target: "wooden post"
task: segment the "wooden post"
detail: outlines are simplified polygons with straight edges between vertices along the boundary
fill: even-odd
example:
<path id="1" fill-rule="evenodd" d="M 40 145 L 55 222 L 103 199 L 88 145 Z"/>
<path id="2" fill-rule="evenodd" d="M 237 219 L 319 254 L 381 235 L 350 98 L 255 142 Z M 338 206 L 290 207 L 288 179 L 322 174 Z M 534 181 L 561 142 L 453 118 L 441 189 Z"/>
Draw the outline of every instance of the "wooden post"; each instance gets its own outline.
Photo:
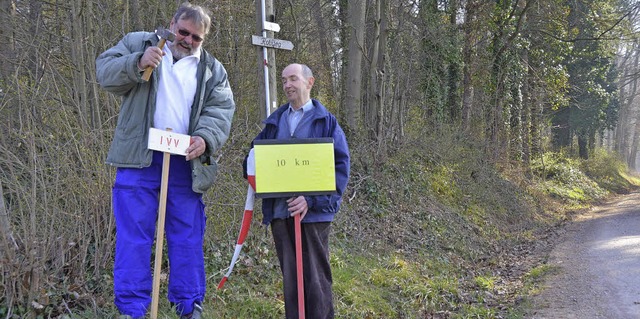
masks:
<path id="1" fill-rule="evenodd" d="M 152 301 L 150 313 L 150 319 L 157 319 L 158 311 L 160 280 L 163 252 L 164 230 L 165 225 L 166 207 L 169 169 L 170 163 L 170 152 L 164 152 L 163 157 L 162 175 L 161 184 L 156 235 L 156 241 L 155 258 L 153 280 Z M 168 127 L 167 131 L 172 131 L 172 129 Z"/>

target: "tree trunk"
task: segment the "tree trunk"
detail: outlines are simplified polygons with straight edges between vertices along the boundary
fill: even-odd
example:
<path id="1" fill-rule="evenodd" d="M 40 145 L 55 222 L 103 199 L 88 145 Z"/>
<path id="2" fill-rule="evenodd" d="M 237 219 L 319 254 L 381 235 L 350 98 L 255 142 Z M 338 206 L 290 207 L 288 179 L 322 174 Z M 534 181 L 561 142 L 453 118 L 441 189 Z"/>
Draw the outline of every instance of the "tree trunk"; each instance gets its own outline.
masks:
<path id="1" fill-rule="evenodd" d="M 629 167 L 630 168 L 634 170 L 638 169 L 637 168 L 636 161 L 638 150 L 638 143 L 636 142 L 631 145 L 630 149 L 626 158 L 626 162 Z M 640 120 L 639 122 L 637 117 L 636 122 L 634 128 L 635 128 L 633 134 L 633 140 L 637 142 L 640 137 Z"/>
<path id="2" fill-rule="evenodd" d="M 468 0 L 466 4 L 466 14 L 463 28 L 464 30 L 463 57 L 463 76 L 462 83 L 463 87 L 462 92 L 462 112 L 461 116 L 462 120 L 462 125 L 465 132 L 470 133 L 471 127 L 471 119 L 473 103 L 474 87 L 473 87 L 471 74 L 472 70 L 472 62 L 474 55 L 474 47 L 473 24 L 476 19 L 476 4 L 474 0 Z"/>
<path id="3" fill-rule="evenodd" d="M 458 53 L 455 53 L 455 58 L 450 58 L 448 69 L 448 99 L 447 107 L 449 111 L 449 121 L 452 123 L 460 123 L 461 116 L 460 107 L 460 96 L 459 92 L 460 76 L 460 67 Z M 458 12 L 459 0 L 451 0 L 449 10 L 449 20 L 451 36 L 451 45 L 456 48 L 459 47 L 457 22 Z"/>
<path id="4" fill-rule="evenodd" d="M 638 145 L 640 142 L 640 110 L 637 106 L 636 109 L 635 116 L 633 116 L 634 120 L 633 130 L 629 132 L 623 132 L 624 136 L 632 135 L 630 139 L 630 143 L 625 145 L 625 147 L 623 150 L 626 157 L 626 162 L 630 168 L 636 169 L 636 159 L 638 151 Z M 635 92 L 638 80 L 636 78 L 633 82 L 633 90 L 634 94 L 630 96 L 629 101 L 629 106 L 633 105 L 634 98 L 635 96 Z M 622 118 L 621 121 L 625 121 Z M 633 68 L 636 70 L 638 68 Z"/>
<path id="5" fill-rule="evenodd" d="M 71 60 L 74 66 L 72 72 L 74 73 L 73 80 L 74 85 L 73 92 L 73 100 L 78 110 L 78 121 L 83 129 L 89 128 L 87 119 L 90 115 L 88 104 L 85 65 L 87 64 L 85 60 L 85 45 L 84 37 L 85 23 L 82 15 L 83 7 L 81 0 L 73 0 L 71 4 L 71 9 L 69 13 L 69 30 L 71 30 Z"/>
<path id="6" fill-rule="evenodd" d="M 505 68 L 502 54 L 495 57 L 492 67 L 491 79 L 494 90 L 492 93 L 491 104 L 486 114 L 486 122 L 488 126 L 487 136 L 492 149 L 493 156 L 493 160 L 496 161 L 500 158 L 502 153 L 506 150 L 506 145 L 504 145 L 504 141 L 503 134 L 505 133 L 504 122 L 504 98 L 506 94 L 504 77 L 505 79 Z M 499 33 L 494 40 L 498 40 L 493 45 L 498 45 L 500 36 Z"/>
<path id="7" fill-rule="evenodd" d="M 522 121 L 520 134 L 521 138 L 522 162 L 522 166 L 526 168 L 530 167 L 531 151 L 531 131 L 532 114 L 531 109 L 532 102 L 530 90 L 532 83 L 531 76 L 533 76 L 532 68 L 529 63 L 529 57 L 528 48 L 521 51 L 522 64 L 526 66 L 526 71 L 522 85 L 522 113 L 521 121 Z"/>
<path id="8" fill-rule="evenodd" d="M 625 154 L 622 152 L 625 140 L 624 137 L 626 133 L 626 128 L 628 123 L 627 118 L 627 114 L 629 106 L 629 103 L 627 103 L 627 88 L 628 84 L 626 83 L 629 76 L 629 65 L 627 65 L 628 57 L 627 55 L 620 64 L 620 68 L 624 69 L 621 77 L 618 82 L 620 107 L 619 112 L 619 119 L 614 130 L 615 134 L 614 139 L 614 150 L 620 154 Z"/>
<path id="9" fill-rule="evenodd" d="M 359 129 L 360 124 L 362 120 L 360 111 L 362 84 L 362 67 L 364 40 L 365 16 L 365 0 L 353 0 L 348 2 L 348 19 L 347 23 L 350 30 L 350 36 L 346 72 L 346 91 L 344 96 L 345 100 L 344 102 L 347 112 L 347 126 L 350 131 L 355 132 Z"/>
<path id="10" fill-rule="evenodd" d="M 588 159 L 589 157 L 588 137 L 583 134 L 578 134 L 578 148 L 579 157 L 583 159 Z"/>
<path id="11" fill-rule="evenodd" d="M 144 26 L 139 14 L 141 9 L 139 0 L 130 0 L 128 6 L 129 10 L 130 24 L 131 31 L 139 31 L 143 30 Z"/>
<path id="12" fill-rule="evenodd" d="M 364 109 L 367 120 L 366 126 L 374 129 L 373 134 L 378 142 L 378 152 L 383 151 L 383 142 L 385 134 L 383 127 L 384 123 L 385 77 L 385 66 L 387 23 L 386 15 L 387 11 L 385 0 L 375 0 L 374 11 L 375 16 L 371 55 L 370 56 L 369 81 L 368 104 Z"/>
<path id="13" fill-rule="evenodd" d="M 634 43 L 633 47 L 630 51 L 633 56 L 633 62 L 630 64 L 626 63 L 628 59 L 625 60 L 620 67 L 624 69 L 623 75 L 620 81 L 620 105 L 619 118 L 616 129 L 616 150 L 627 159 L 628 165 L 635 164 L 635 155 L 631 156 L 632 153 L 634 144 L 638 143 L 636 136 L 636 129 L 631 130 L 633 121 L 638 119 L 638 114 L 640 111 L 635 104 L 638 86 L 638 80 L 637 76 L 630 76 L 630 74 L 637 74 L 640 69 L 640 55 L 638 52 L 638 44 Z M 633 110 L 635 110 L 636 115 L 633 117 Z"/>
<path id="14" fill-rule="evenodd" d="M 86 62 L 84 65 L 86 79 L 87 83 L 86 87 L 88 91 L 86 95 L 87 97 L 90 110 L 91 120 L 91 128 L 94 130 L 102 127 L 102 110 L 100 106 L 101 100 L 100 102 L 99 93 L 100 89 L 96 79 L 95 63 L 89 63 L 94 60 L 98 55 L 96 43 L 97 34 L 93 17 L 95 13 L 93 1 L 87 1 L 85 8 L 86 14 L 84 14 L 86 33 L 85 48 L 84 53 Z M 96 138 L 101 138 L 104 136 L 100 135 Z"/>
<path id="15" fill-rule="evenodd" d="M 317 39 L 320 53 L 320 60 L 322 63 L 314 67 L 314 73 L 315 77 L 322 80 L 315 85 L 316 95 L 322 95 L 325 100 L 326 105 L 334 105 L 336 100 L 339 98 L 337 86 L 334 82 L 335 79 L 331 70 L 331 50 L 328 42 L 329 38 L 325 21 L 325 16 L 322 7 L 322 2 L 317 0 L 309 0 L 309 7 L 311 8 L 312 18 L 316 24 Z M 323 93 L 321 90 L 328 91 Z"/>
<path id="16" fill-rule="evenodd" d="M 7 83 L 13 72 L 15 66 L 14 63 L 15 56 L 14 33 L 14 17 L 16 13 L 15 4 L 13 0 L 0 0 L 0 21 L 3 21 L 3 26 L 0 30 L 0 57 L 3 61 L 0 65 L 0 88 L 8 85 Z"/>
<path id="17" fill-rule="evenodd" d="M 510 127 L 507 133 L 508 139 L 506 142 L 508 143 L 508 157 L 518 163 L 522 162 L 523 155 L 524 129 L 525 126 L 522 121 L 523 115 L 523 97 L 520 80 L 522 79 L 517 79 L 511 85 L 511 94 L 512 100 L 509 114 L 510 116 Z"/>
<path id="18" fill-rule="evenodd" d="M 13 236 L 12 226 L 9 217 L 9 212 L 5 204 L 2 183 L 0 183 L 0 230 L 1 234 L 0 239 L 2 239 L 1 246 L 4 253 L 0 257 L 1 258 L 9 261 L 14 260 L 15 252 L 18 248 L 17 244 Z"/>
<path id="19" fill-rule="evenodd" d="M 385 69 L 387 60 L 388 21 L 388 13 L 389 9 L 387 0 L 379 0 L 380 16 L 380 37 L 378 43 L 378 58 L 376 75 L 378 86 L 376 89 L 377 93 L 377 131 L 379 150 L 383 150 L 383 141 L 385 140 L 386 134 L 384 127 L 387 119 L 385 109 L 387 78 Z"/>

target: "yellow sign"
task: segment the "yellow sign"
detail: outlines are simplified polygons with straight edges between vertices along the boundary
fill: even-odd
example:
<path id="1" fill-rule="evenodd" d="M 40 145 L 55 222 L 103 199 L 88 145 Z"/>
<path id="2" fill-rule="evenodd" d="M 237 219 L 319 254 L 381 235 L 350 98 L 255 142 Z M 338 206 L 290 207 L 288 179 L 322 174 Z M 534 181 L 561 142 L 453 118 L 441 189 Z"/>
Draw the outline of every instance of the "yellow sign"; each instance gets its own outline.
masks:
<path id="1" fill-rule="evenodd" d="M 256 140 L 254 144 L 256 188 L 256 197 L 286 197 L 298 195 L 310 195 L 331 194 L 336 192 L 333 138 L 318 138 L 313 139 L 267 140 Z"/>

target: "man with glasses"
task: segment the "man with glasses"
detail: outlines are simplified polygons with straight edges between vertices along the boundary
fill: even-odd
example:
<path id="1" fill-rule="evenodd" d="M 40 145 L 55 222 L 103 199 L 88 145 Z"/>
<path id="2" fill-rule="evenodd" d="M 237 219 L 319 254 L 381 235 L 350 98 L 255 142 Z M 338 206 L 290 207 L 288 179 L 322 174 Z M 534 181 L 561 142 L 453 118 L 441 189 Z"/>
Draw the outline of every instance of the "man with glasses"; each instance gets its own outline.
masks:
<path id="1" fill-rule="evenodd" d="M 114 285 L 115 303 L 123 318 L 143 318 L 151 302 L 152 280 L 150 260 L 155 233 L 162 169 L 163 153 L 147 149 L 150 128 L 162 129 L 171 128 L 173 132 L 190 135 L 192 140 L 185 156 L 171 155 L 165 227 L 170 271 L 167 297 L 182 318 L 201 319 L 205 288 L 203 241 L 206 219 L 202 193 L 206 192 L 214 182 L 217 166 L 213 156 L 228 138 L 235 105 L 225 69 L 222 64 L 201 47 L 211 24 L 210 16 L 202 7 L 184 3 L 179 7 L 171 21 L 169 29 L 176 37 L 161 49 L 158 45 L 159 40 L 154 32 L 132 32 L 99 56 L 96 61 L 98 83 L 106 90 L 122 97 L 122 103 L 113 140 L 106 161 L 117 169 L 112 195 L 116 229 L 116 246 L 114 268 Z M 149 81 L 142 80 L 142 72 L 149 67 L 154 69 Z"/>

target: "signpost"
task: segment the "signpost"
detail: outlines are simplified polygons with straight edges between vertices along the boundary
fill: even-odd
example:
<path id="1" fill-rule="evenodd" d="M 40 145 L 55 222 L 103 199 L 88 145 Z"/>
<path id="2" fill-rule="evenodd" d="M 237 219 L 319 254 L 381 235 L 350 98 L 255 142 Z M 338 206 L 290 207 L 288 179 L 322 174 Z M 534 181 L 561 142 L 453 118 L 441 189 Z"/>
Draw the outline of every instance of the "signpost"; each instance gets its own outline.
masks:
<path id="1" fill-rule="evenodd" d="M 255 166 L 255 186 L 256 196 L 260 198 L 278 198 L 305 195 L 327 195 L 336 193 L 334 154 L 333 138 L 298 138 L 287 140 L 254 140 Z M 301 176 L 307 177 L 301 179 Z"/>
<path id="2" fill-rule="evenodd" d="M 268 47 L 276 49 L 292 50 L 294 46 L 292 42 L 284 40 L 269 38 L 258 36 L 252 35 L 252 44 L 257 46 Z"/>
<path id="3" fill-rule="evenodd" d="M 150 319 L 156 319 L 158 315 L 158 308 L 160 284 L 160 275 L 162 260 L 166 207 L 170 160 L 170 154 L 185 155 L 190 142 L 190 136 L 182 134 L 173 133 L 171 127 L 164 131 L 155 128 L 151 128 L 149 133 L 148 148 L 154 150 L 163 152 L 163 158 L 162 173 L 156 235 L 155 261 L 153 277 L 152 298 L 152 302 L 150 312 Z"/>
<path id="4" fill-rule="evenodd" d="M 279 32 L 280 28 L 280 27 L 278 24 L 266 21 L 263 21 L 263 28 L 266 30 L 275 32 Z"/>
<path id="5" fill-rule="evenodd" d="M 148 149 L 175 154 L 182 155 L 186 155 L 186 150 L 190 144 L 190 136 L 188 135 L 176 133 L 169 130 L 165 131 L 158 129 L 154 128 L 150 128 L 148 142 Z"/>
<path id="6" fill-rule="evenodd" d="M 293 50 L 293 44 L 288 41 L 270 38 L 267 37 L 267 31 L 279 32 L 280 28 L 278 24 L 272 22 L 266 21 L 266 17 L 265 0 L 261 0 L 261 5 L 262 37 L 252 36 L 252 44 L 262 46 L 265 95 L 265 113 L 267 118 L 270 115 L 269 72 L 268 53 L 267 48 Z M 295 223 L 295 235 L 296 257 L 298 287 L 298 309 L 299 319 L 305 319 L 304 300 L 304 285 L 302 277 L 303 273 L 302 264 L 302 254 L 301 233 L 300 216 L 299 214 L 294 217 Z M 276 103 L 274 99 L 274 108 Z"/>
<path id="7" fill-rule="evenodd" d="M 262 47 L 264 77 L 265 89 L 265 96 L 266 118 L 270 115 L 269 71 L 268 54 L 267 48 L 291 50 L 294 48 L 293 44 L 289 41 L 271 38 L 267 38 L 267 31 L 279 32 L 280 26 L 276 23 L 266 21 L 265 6 L 265 0 L 261 0 L 261 10 L 262 32 L 262 36 L 252 36 L 252 44 Z"/>

